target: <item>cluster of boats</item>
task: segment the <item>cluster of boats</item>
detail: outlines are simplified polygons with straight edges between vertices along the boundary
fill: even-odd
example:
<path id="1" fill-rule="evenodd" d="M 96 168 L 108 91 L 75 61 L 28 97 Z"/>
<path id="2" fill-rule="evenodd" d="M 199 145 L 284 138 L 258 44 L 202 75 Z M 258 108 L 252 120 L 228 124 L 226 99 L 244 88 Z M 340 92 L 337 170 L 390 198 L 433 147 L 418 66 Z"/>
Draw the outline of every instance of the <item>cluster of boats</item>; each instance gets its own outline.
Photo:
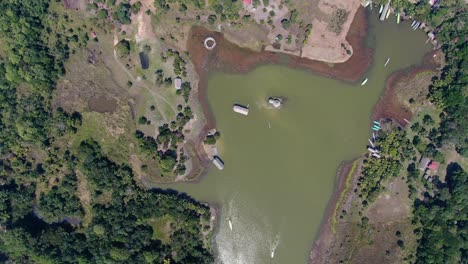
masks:
<path id="1" fill-rule="evenodd" d="M 422 24 L 422 23 L 415 20 L 414 19 L 411 25 L 412 29 L 415 30 L 419 28 Z"/>
<path id="2" fill-rule="evenodd" d="M 388 1 L 388 2 L 384 7 L 383 3 L 380 7 L 379 12 L 380 16 L 380 20 L 382 21 L 389 18 L 390 12 L 391 12 L 390 1 Z M 401 16 L 399 12 L 396 12 L 396 16 L 397 24 L 399 24 L 401 19 Z"/>
<path id="3" fill-rule="evenodd" d="M 372 135 L 372 139 L 373 140 L 369 139 L 368 140 L 370 144 L 367 149 L 370 153 L 372 157 L 379 158 L 381 158 L 380 152 L 376 147 L 374 143 L 376 141 L 376 137 L 375 132 L 376 134 L 380 128 L 380 123 L 377 121 L 373 121 L 374 124 L 372 128 L 375 133 L 373 132 Z"/>

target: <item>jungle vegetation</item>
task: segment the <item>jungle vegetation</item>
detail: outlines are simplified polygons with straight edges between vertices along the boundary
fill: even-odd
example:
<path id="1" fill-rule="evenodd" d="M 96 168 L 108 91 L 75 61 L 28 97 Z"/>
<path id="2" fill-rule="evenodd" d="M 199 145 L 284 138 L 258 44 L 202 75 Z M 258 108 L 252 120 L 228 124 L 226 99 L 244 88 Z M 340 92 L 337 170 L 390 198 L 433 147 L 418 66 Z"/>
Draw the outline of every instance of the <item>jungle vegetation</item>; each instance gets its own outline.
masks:
<path id="1" fill-rule="evenodd" d="M 178 193 L 159 190 L 146 190 L 135 181 L 133 173 L 127 164 L 116 164 L 102 153 L 99 144 L 91 140 L 84 140 L 77 149 L 68 149 L 67 137 L 76 133 L 81 125 L 81 113 L 68 113 L 60 108 L 54 108 L 51 103 L 58 78 L 64 74 L 64 63 L 77 50 L 86 48 L 88 33 L 84 25 L 77 22 L 71 23 L 69 17 L 50 10 L 50 2 L 46 0 L 6 0 L 0 2 L 0 119 L 0 251 L 2 261 L 20 263 L 212 263 L 213 257 L 209 243 L 203 240 L 202 232 L 208 228 L 210 216 L 208 207 Z M 151 148 L 156 147 L 154 141 L 141 137 L 141 145 Z M 124 20 L 126 12 L 126 6 L 119 6 L 120 14 L 113 14 Z"/>

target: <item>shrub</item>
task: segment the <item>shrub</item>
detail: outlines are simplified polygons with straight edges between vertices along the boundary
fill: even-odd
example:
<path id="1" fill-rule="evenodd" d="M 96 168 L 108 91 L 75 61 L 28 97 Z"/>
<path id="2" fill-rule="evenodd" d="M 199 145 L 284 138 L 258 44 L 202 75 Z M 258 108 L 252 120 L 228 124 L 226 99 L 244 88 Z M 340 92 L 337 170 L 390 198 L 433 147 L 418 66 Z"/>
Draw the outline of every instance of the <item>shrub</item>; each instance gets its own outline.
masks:
<path id="1" fill-rule="evenodd" d="M 117 52 L 120 58 L 125 57 L 129 55 L 130 51 L 130 42 L 124 39 L 125 40 L 121 40 L 116 46 Z"/>

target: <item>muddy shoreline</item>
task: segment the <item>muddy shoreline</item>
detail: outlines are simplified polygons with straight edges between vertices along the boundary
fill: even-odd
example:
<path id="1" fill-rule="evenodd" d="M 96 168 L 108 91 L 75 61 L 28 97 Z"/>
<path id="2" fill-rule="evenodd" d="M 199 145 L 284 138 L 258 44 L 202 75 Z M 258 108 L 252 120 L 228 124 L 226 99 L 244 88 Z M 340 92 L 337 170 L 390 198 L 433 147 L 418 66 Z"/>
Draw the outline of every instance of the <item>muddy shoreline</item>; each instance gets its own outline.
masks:
<path id="1" fill-rule="evenodd" d="M 213 71 L 220 71 L 232 73 L 246 73 L 263 64 L 278 64 L 293 68 L 304 70 L 315 74 L 348 82 L 360 82 L 363 76 L 368 69 L 372 61 L 372 49 L 365 46 L 365 40 L 367 35 L 368 23 L 365 11 L 361 6 L 356 14 L 346 38 L 353 48 L 354 52 L 353 56 L 346 62 L 334 65 L 302 58 L 296 56 L 265 51 L 257 52 L 239 47 L 225 39 L 222 33 L 209 31 L 201 27 L 193 27 L 186 46 L 199 78 L 197 99 L 201 105 L 207 121 L 198 137 L 196 144 L 201 145 L 207 132 L 216 126 L 215 120 L 206 96 L 207 81 L 209 73 Z M 337 171 L 333 193 L 323 216 L 318 235 L 314 238 L 314 242 L 309 255 L 309 263 L 322 263 L 326 262 L 336 238 L 331 229 L 335 208 L 339 211 L 347 201 L 359 175 L 359 163 L 352 175 L 349 175 L 355 161 L 362 157 L 358 157 L 354 160 L 341 163 Z M 421 64 L 390 74 L 385 83 L 385 90 L 373 109 L 372 119 L 391 118 L 404 125 L 404 119 L 411 119 L 412 114 L 402 103 L 397 100 L 394 87 L 398 82 L 411 78 L 421 72 L 430 70 L 434 71 L 438 65 L 433 59 L 434 52 L 430 52 L 424 58 Z M 197 155 L 205 169 L 212 162 L 201 147 L 196 147 Z M 217 44 L 214 50 L 208 51 L 203 46 L 203 40 L 208 37 L 215 37 Z M 348 177 L 351 185 L 342 199 L 339 199 L 346 187 Z M 206 173 L 206 169 L 193 182 L 198 182 Z"/>
<path id="2" fill-rule="evenodd" d="M 346 202 L 352 194 L 350 194 L 350 190 L 355 188 L 359 174 L 361 164 L 358 164 L 352 175 L 349 174 L 355 160 L 354 161 L 344 162 L 338 170 L 333 194 L 330 200 L 324 215 L 320 229 L 319 234 L 315 239 L 309 258 L 309 263 L 313 264 L 318 263 L 329 263 L 328 257 L 331 253 L 331 249 L 335 246 L 336 235 L 332 232 L 332 225 L 335 209 L 339 211 L 346 206 Z M 406 125 L 405 119 L 411 120 L 413 114 L 402 102 L 398 100 L 395 89 L 398 83 L 410 80 L 422 72 L 431 71 L 435 74 L 437 69 L 440 65 L 434 60 L 433 55 L 438 53 L 438 51 L 433 51 L 426 54 L 420 64 L 392 73 L 385 81 L 385 89 L 382 95 L 375 105 L 372 114 L 372 119 L 392 119 L 402 126 Z M 345 190 L 348 177 L 352 187 L 344 194 L 344 199 L 340 202 L 340 197 Z M 362 158 L 362 156 L 355 158 L 357 159 Z"/>
<path id="3" fill-rule="evenodd" d="M 186 48 L 190 55 L 191 59 L 199 78 L 197 99 L 201 105 L 207 121 L 194 143 L 200 147 L 195 147 L 198 158 L 203 166 L 208 166 L 211 161 L 201 146 L 204 138 L 208 131 L 216 126 L 215 120 L 206 97 L 207 82 L 209 73 L 215 71 L 220 71 L 232 73 L 246 73 L 258 66 L 266 64 L 278 64 L 297 69 L 305 70 L 311 73 L 321 75 L 326 77 L 354 83 L 360 81 L 372 62 L 372 50 L 365 45 L 365 39 L 367 35 L 368 25 L 368 20 L 364 8 L 360 7 L 356 13 L 346 38 L 353 48 L 353 56 L 347 61 L 343 63 L 331 64 L 299 57 L 282 53 L 272 52 L 267 51 L 257 52 L 245 48 L 241 48 L 225 39 L 222 33 L 210 31 L 205 28 L 196 26 L 190 30 Z M 203 44 L 206 37 L 213 37 L 216 41 L 216 47 L 212 50 L 206 50 Z M 195 182 L 199 181 L 200 175 L 196 179 L 190 180 Z M 207 174 L 203 171 L 201 175 Z"/>
<path id="4" fill-rule="evenodd" d="M 314 239 L 314 243 L 311 249 L 309 257 L 309 263 L 323 263 L 325 258 L 330 252 L 329 248 L 333 238 L 334 238 L 332 229 L 332 225 L 335 209 L 341 207 L 338 203 L 342 194 L 346 187 L 346 183 L 348 179 L 348 175 L 351 178 L 349 182 L 353 182 L 358 174 L 354 173 L 350 175 L 354 163 L 360 158 L 350 161 L 343 162 L 339 167 L 336 174 L 333 194 L 329 201 L 322 220 L 319 231 L 318 235 Z M 356 166 L 355 170 L 356 172 L 358 168 Z M 347 194 L 344 194 L 346 199 Z M 347 190 L 348 192 L 351 190 Z"/>
<path id="5" fill-rule="evenodd" d="M 385 88 L 383 93 L 377 102 L 373 110 L 372 119 L 376 120 L 379 119 L 392 119 L 402 126 L 406 125 L 405 119 L 407 120 L 411 120 L 413 113 L 401 102 L 398 99 L 395 89 L 398 83 L 410 80 L 420 73 L 430 71 L 436 75 L 437 69 L 440 65 L 434 59 L 433 55 L 440 55 L 438 51 L 433 51 L 426 54 L 420 64 L 392 73 L 385 81 Z"/>

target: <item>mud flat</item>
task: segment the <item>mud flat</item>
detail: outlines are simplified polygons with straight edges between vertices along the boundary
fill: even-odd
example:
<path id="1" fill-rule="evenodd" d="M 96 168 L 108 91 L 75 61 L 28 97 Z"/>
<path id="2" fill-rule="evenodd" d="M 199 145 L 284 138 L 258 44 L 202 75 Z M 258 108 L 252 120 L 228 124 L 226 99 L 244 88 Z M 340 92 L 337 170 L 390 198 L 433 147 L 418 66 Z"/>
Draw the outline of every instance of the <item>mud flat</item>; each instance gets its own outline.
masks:
<path id="1" fill-rule="evenodd" d="M 439 52 L 435 51 L 426 54 L 421 64 L 413 67 L 395 72 L 388 77 L 385 84 L 385 91 L 376 105 L 374 109 L 372 119 L 379 119 L 385 118 L 395 120 L 401 125 L 405 125 L 405 120 L 411 120 L 413 113 L 398 96 L 396 89 L 400 83 L 406 83 L 412 80 L 419 74 L 425 72 L 431 72 L 436 75 L 437 67 L 440 66 L 433 56 Z"/>

